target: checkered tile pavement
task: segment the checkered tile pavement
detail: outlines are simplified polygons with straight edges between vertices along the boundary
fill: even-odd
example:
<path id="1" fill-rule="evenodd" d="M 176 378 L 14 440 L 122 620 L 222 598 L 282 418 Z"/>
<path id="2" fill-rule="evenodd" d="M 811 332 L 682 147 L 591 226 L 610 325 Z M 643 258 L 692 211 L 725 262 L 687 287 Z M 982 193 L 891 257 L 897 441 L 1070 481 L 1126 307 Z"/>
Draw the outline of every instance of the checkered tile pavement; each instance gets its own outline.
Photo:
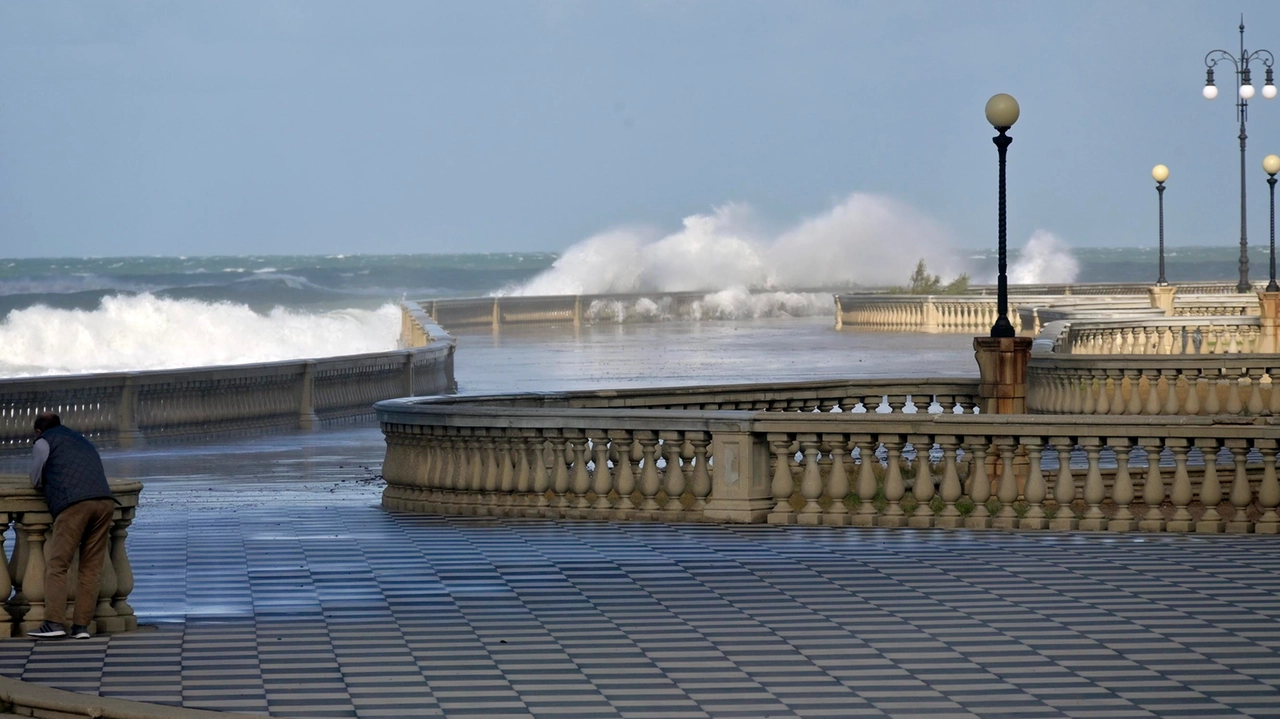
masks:
<path id="1" fill-rule="evenodd" d="M 147 629 L 79 642 L 0 641 L 0 673 L 77 691 L 170 704 L 298 717 L 913 717 L 1197 717 L 1280 717 L 1280 539 L 1261 537 L 1143 536 L 509 520 L 394 514 L 378 508 L 378 486 L 336 479 L 337 471 L 303 485 L 239 482 L 233 492 L 153 478 L 129 541 L 138 585 L 131 600 Z"/>

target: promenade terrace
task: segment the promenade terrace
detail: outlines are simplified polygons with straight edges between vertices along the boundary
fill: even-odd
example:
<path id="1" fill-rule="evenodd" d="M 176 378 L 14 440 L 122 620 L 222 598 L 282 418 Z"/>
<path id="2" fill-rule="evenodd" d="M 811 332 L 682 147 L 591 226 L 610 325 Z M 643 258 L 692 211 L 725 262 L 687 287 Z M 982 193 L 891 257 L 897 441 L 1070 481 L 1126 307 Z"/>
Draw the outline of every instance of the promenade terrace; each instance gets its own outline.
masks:
<path id="1" fill-rule="evenodd" d="M 130 599 L 147 631 L 61 644 L 0 643 L 4 674 L 92 693 L 288 716 L 1272 716 L 1280 704 L 1278 554 L 1273 537 L 1223 535 L 1231 520 L 1262 528 L 1271 417 L 1264 413 L 1189 417 L 1123 416 L 1134 390 L 1146 407 L 1151 383 L 1120 376 L 1121 417 L 1002 417 L 972 414 L 977 377 L 938 381 L 833 381 L 775 388 L 772 408 L 756 389 L 693 389 L 535 394 L 496 400 L 432 400 L 414 405 L 458 428 L 488 413 L 483 433 L 466 435 L 482 460 L 477 485 L 432 486 L 444 474 L 413 471 L 375 429 L 328 430 L 207 445 L 110 450 L 110 467 L 147 484 L 129 545 L 139 585 Z M 816 514 L 819 526 L 685 522 L 698 517 L 633 514 L 621 522 L 561 518 L 619 493 L 595 493 L 593 431 L 645 432 L 644 422 L 665 421 L 648 457 L 642 440 L 636 469 L 663 470 L 658 494 L 631 496 L 669 510 L 668 485 L 689 514 L 696 492 L 675 493 L 669 466 L 695 485 L 702 463 L 696 435 L 664 450 L 662 432 L 706 432 L 671 422 L 680 413 L 739 413 L 740 433 L 763 439 L 767 470 L 766 518 L 800 522 Z M 553 408 L 595 421 L 636 400 L 679 408 L 639 410 L 633 426 L 582 426 L 557 456 L 544 445 L 547 475 L 571 480 L 538 517 L 518 516 L 519 502 L 502 502 L 504 433 Z M 1031 462 L 1014 461 L 1041 446 L 1046 521 L 1115 520 L 1119 454 L 1113 441 L 1126 438 L 1140 499 L 1128 505 L 1136 521 L 1164 522 L 1163 531 L 977 531 L 964 528 L 982 504 L 989 521 L 1030 518 Z M 870 528 L 826 521 L 840 442 L 848 451 L 853 495 L 863 466 L 877 483 Z M 982 487 L 974 473 L 988 472 L 989 502 L 976 502 L 956 530 L 901 528 L 945 496 L 951 466 L 967 499 Z M 1217 447 L 1224 492 L 1222 526 L 1199 530 L 1204 502 L 1177 505 L 1184 477 L 1202 494 L 1209 447 Z M 507 367 L 514 385 L 545 391 L 487 334 L 459 337 L 459 361 Z M 829 323 L 798 322 L 785 341 L 831 348 Z M 453 497 L 464 515 L 396 512 L 394 501 L 443 502 Z M 591 364 L 558 352 L 559 371 L 598 387 Z M 616 484 L 630 455 L 606 443 L 605 474 Z M 736 378 L 766 380 L 773 375 L 743 352 Z M 681 351 L 654 333 L 639 360 Z M 388 453 L 382 473 L 410 479 L 387 487 L 379 509 L 378 463 Z M 703 339 L 703 351 L 731 353 L 749 343 Z M 779 506 L 779 466 L 790 470 L 789 508 Z M 932 439 L 936 467 L 911 451 Z M 1250 501 L 1232 503 L 1242 468 Z M 961 461 L 995 447 L 1001 461 Z M 1261 428 L 1240 447 L 1228 443 L 1248 427 Z M 1177 529 L 1179 505 L 1198 526 Z M 906 510 L 927 484 L 938 494 Z M 645 371 L 650 387 L 678 378 Z M 818 355 L 812 365 L 837 368 L 840 360 Z M 943 437 L 959 438 L 950 466 Z M 853 445 L 865 433 L 877 442 L 865 452 Z M 906 493 L 889 492 L 896 466 Z M 968 339 L 958 335 L 957 355 L 969 355 Z M 1073 501 L 1058 502 L 1057 489 L 1069 486 Z M 1100 479 L 1106 499 L 1089 504 Z M 423 494 L 397 499 L 396 485 Z M 1158 484 L 1167 494 L 1143 505 Z M 937 430 L 950 422 L 972 433 Z"/>

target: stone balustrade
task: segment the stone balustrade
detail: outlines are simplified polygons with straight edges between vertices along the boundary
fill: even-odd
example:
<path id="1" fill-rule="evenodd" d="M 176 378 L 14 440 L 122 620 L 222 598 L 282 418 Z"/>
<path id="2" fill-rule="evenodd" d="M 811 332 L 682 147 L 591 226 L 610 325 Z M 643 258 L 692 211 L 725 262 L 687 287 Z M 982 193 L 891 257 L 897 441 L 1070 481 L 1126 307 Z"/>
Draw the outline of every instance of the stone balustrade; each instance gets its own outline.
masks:
<path id="1" fill-rule="evenodd" d="M 992 416 L 940 411 L 891 413 L 805 410 L 807 399 L 792 411 L 663 409 L 652 393 L 646 409 L 585 407 L 588 392 L 386 401 L 376 406 L 387 439 L 385 507 L 397 510 L 515 516 L 887 526 L 1277 533 L 1280 525 L 1276 459 L 1280 426 L 1275 418 L 1223 421 L 1208 417 Z M 769 388 L 781 403 L 791 385 Z M 688 407 L 683 397 L 673 397 L 669 407 Z"/>
<path id="2" fill-rule="evenodd" d="M 28 478 L 22 475 L 0 475 L 0 544 L 0 558 L 4 558 L 4 534 L 12 525 L 15 541 L 7 561 L 8 572 L 0 571 L 0 596 L 6 597 L 4 620 L 0 625 L 0 637 L 18 637 L 39 626 L 45 619 L 45 544 L 53 521 L 42 494 L 31 487 Z M 110 545 L 104 563 L 92 631 L 96 633 L 113 633 L 137 629 L 137 620 L 128 598 L 134 587 L 133 571 L 126 551 L 128 529 L 136 514 L 142 483 L 130 480 L 110 480 L 112 491 L 120 505 L 116 510 L 110 535 Z M 75 605 L 77 559 L 68 575 L 69 609 Z"/>
<path id="3" fill-rule="evenodd" d="M 1197 295 L 1185 294 L 1180 291 L 1174 302 L 1172 315 L 1182 317 L 1214 317 L 1237 316 L 1256 316 L 1261 313 L 1258 294 L 1231 294 Z"/>
<path id="4" fill-rule="evenodd" d="M 1209 356 L 1193 355 L 1153 358 L 1043 355 L 1032 357 L 1027 368 L 1027 409 L 1031 413 L 1085 415 L 1188 415 L 1280 416 L 1280 354 L 1253 354 L 1249 355 Z"/>
<path id="5" fill-rule="evenodd" d="M 24 450 L 30 443 L 34 418 L 40 411 L 56 411 L 65 422 L 101 445 L 133 446 L 148 440 L 207 436 L 288 427 L 312 428 L 322 423 L 371 417 L 373 402 L 388 398 L 452 391 L 454 339 L 427 319 L 430 331 L 406 310 L 406 324 L 416 323 L 419 342 L 405 349 L 356 355 L 215 367 L 0 379 L 0 451 Z"/>
<path id="6" fill-rule="evenodd" d="M 938 333 L 945 332 L 964 333 L 989 331 L 997 316 L 996 298 L 983 296 L 913 295 L 871 294 L 863 295 L 835 295 L 837 330 L 846 328 L 875 331 L 900 331 Z M 1010 301 L 1009 318 L 1017 331 L 1022 327 L 1016 302 Z"/>
<path id="7" fill-rule="evenodd" d="M 1169 318 L 1138 320 L 1101 320 L 1073 321 L 1063 338 L 1059 340 L 1057 351 L 1067 354 L 1106 355 L 1210 355 L 1261 352 L 1263 341 L 1261 317 L 1256 316 L 1235 317 Z"/>

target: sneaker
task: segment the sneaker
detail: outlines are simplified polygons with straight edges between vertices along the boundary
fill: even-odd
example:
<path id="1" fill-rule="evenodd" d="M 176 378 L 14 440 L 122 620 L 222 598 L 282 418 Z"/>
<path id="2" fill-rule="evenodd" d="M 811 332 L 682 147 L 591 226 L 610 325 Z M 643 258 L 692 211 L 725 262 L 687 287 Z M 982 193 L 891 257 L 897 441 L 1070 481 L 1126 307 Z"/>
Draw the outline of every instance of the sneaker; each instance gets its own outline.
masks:
<path id="1" fill-rule="evenodd" d="M 61 638 L 67 635 L 64 627 L 61 623 L 44 621 L 37 629 L 27 632 L 28 636 L 36 638 Z"/>
<path id="2" fill-rule="evenodd" d="M 88 639 L 92 636 L 87 626 L 73 624 L 71 629 L 70 634 L 74 639 Z"/>

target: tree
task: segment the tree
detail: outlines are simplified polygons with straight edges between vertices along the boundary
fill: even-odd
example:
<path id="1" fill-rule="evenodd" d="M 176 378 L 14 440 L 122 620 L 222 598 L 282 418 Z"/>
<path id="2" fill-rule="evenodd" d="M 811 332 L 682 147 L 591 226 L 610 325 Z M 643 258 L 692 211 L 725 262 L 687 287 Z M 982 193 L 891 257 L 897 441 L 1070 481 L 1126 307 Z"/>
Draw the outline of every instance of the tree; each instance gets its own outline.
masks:
<path id="1" fill-rule="evenodd" d="M 909 294 L 949 294 L 956 295 L 968 293 L 970 278 L 967 274 L 961 274 L 955 280 L 943 286 L 940 276 L 929 274 L 925 261 L 920 259 L 910 279 L 910 286 L 899 290 Z"/>

